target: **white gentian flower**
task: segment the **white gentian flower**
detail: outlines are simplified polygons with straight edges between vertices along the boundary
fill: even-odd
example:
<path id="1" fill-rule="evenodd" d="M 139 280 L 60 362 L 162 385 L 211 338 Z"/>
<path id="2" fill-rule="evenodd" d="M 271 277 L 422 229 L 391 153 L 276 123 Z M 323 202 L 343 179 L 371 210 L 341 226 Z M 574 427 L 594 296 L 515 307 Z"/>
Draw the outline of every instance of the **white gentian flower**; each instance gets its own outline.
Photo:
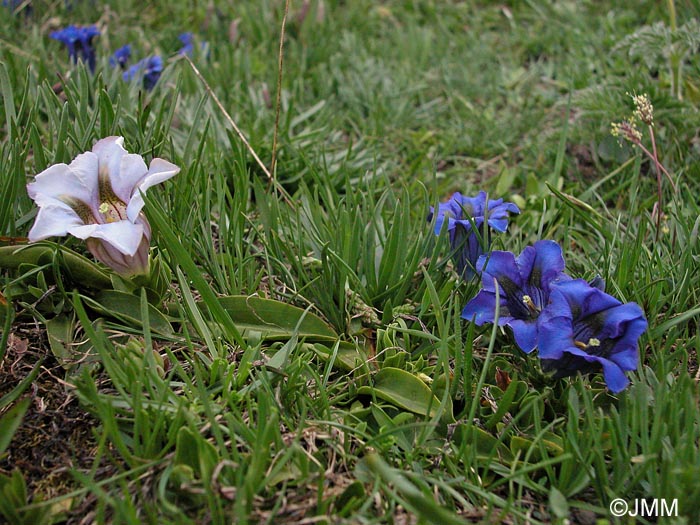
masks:
<path id="1" fill-rule="evenodd" d="M 89 251 L 100 261 L 122 275 L 129 276 L 148 273 L 148 256 L 151 233 L 150 227 L 142 210 L 144 203 L 141 192 L 176 175 L 181 169 L 169 162 L 159 158 L 154 158 L 148 168 L 140 155 L 130 154 L 123 148 L 123 137 L 107 137 L 97 142 L 91 151 L 80 154 L 69 165 L 61 164 L 53 165 L 37 175 L 34 182 L 27 185 L 29 195 L 39 207 L 38 215 L 28 237 L 30 242 L 40 241 L 49 237 L 71 235 L 85 240 Z"/>

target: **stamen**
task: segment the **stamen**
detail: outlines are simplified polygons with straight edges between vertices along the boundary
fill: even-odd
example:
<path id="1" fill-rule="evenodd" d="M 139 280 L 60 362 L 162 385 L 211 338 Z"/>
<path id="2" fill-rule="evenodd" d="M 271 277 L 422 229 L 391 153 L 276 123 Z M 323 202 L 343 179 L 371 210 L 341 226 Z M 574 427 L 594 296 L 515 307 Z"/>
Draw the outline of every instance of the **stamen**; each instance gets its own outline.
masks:
<path id="1" fill-rule="evenodd" d="M 537 307 L 532 299 L 529 295 L 524 295 L 523 294 L 522 301 L 530 311 L 530 312 L 535 314 L 539 314 L 540 310 Z"/>
<path id="2" fill-rule="evenodd" d="M 601 345 L 601 341 L 599 339 L 595 338 L 590 338 L 587 343 L 575 340 L 574 345 L 583 350 L 585 350 L 590 347 L 598 347 Z"/>
<path id="3" fill-rule="evenodd" d="M 126 205 L 118 199 L 114 201 L 105 200 L 101 203 L 98 210 L 102 215 L 105 223 L 112 223 L 124 220 L 126 213 Z"/>

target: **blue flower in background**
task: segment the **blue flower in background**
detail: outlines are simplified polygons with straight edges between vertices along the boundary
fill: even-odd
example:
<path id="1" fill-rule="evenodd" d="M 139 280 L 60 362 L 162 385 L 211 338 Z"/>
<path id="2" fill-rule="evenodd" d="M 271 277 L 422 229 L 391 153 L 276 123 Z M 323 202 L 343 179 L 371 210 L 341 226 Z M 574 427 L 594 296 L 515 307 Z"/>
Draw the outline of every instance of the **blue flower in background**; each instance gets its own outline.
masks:
<path id="1" fill-rule="evenodd" d="M 525 352 L 530 353 L 537 346 L 539 326 L 542 311 L 547 307 L 552 284 L 558 281 L 572 279 L 564 273 L 565 264 L 560 246 L 555 241 L 543 240 L 525 248 L 517 259 L 512 252 L 496 251 L 487 256 L 481 256 L 477 264 L 477 271 L 481 273 L 482 289 L 465 307 L 462 313 L 463 318 L 474 321 L 478 325 L 494 322 L 496 311 L 496 291 L 494 280 L 498 282 L 499 294 L 499 326 L 509 326 L 519 347 Z"/>
<path id="2" fill-rule="evenodd" d="M 70 59 L 76 63 L 79 57 L 88 65 L 91 71 L 95 71 L 96 60 L 96 56 L 92 41 L 100 33 L 96 26 L 79 27 L 74 25 L 70 25 L 62 30 L 51 32 L 50 37 L 63 43 L 68 49 Z"/>
<path id="3" fill-rule="evenodd" d="M 181 55 L 193 56 L 195 40 L 193 33 L 189 32 L 186 32 L 178 35 L 178 39 L 182 42 L 182 46 L 178 52 Z M 208 55 L 207 42 L 200 42 L 200 49 Z"/>
<path id="4" fill-rule="evenodd" d="M 127 81 L 131 80 L 134 78 L 141 76 L 143 81 L 143 85 L 147 90 L 151 90 L 156 84 L 159 79 L 163 69 L 163 62 L 161 56 L 155 55 L 140 61 L 132 66 L 123 73 L 123 79 Z"/>
<path id="5" fill-rule="evenodd" d="M 194 50 L 194 37 L 192 32 L 186 32 L 178 35 L 178 39 L 182 42 L 183 46 L 179 51 L 179 54 L 187 55 L 191 55 Z"/>
<path id="6" fill-rule="evenodd" d="M 123 69 L 125 68 L 131 56 L 131 45 L 127 44 L 116 50 L 110 59 L 109 63 L 112 67 L 116 67 L 117 65 Z"/>
<path id="7" fill-rule="evenodd" d="M 23 7 L 26 15 L 31 14 L 32 7 L 30 2 L 25 2 L 25 0 L 2 0 L 2 6 L 10 9 L 13 14 L 21 7 Z"/>
<path id="8" fill-rule="evenodd" d="M 605 381 L 609 389 L 616 393 L 624 389 L 629 382 L 624 372 L 636 370 L 638 359 L 638 339 L 647 328 L 647 322 L 640 307 L 634 303 L 623 303 L 583 280 L 578 279 L 565 282 L 554 283 L 551 290 L 550 304 L 540 317 L 540 325 L 538 341 L 539 353 L 544 371 L 555 371 L 554 378 L 568 377 L 577 373 L 588 374 L 602 370 Z"/>
<path id="9" fill-rule="evenodd" d="M 455 264 L 458 272 L 463 278 L 468 278 L 474 275 L 477 261 L 484 251 L 490 245 L 489 229 L 504 233 L 508 225 L 508 212 L 520 213 L 519 207 L 512 203 L 504 203 L 502 199 L 488 200 L 486 192 L 482 191 L 475 197 L 465 197 L 458 192 L 452 195 L 449 201 L 439 204 L 437 212 L 432 206 L 428 218 L 429 222 L 436 214 L 435 234 L 439 235 L 446 220 Z"/>
<path id="10" fill-rule="evenodd" d="M 606 287 L 606 283 L 604 279 L 599 275 L 595 275 L 597 276 L 595 277 L 589 281 L 589 285 L 600 290 L 604 292 Z"/>

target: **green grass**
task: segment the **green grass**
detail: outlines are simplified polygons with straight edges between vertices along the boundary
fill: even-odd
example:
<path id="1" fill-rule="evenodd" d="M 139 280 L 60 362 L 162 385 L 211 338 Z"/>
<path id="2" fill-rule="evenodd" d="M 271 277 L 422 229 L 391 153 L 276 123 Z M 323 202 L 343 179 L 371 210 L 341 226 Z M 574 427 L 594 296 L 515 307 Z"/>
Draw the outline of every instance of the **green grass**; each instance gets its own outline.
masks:
<path id="1" fill-rule="evenodd" d="M 0 16 L 0 299 L 0 523 L 78 523 L 86 516 L 98 523 L 596 523 L 634 523 L 612 517 L 607 507 L 613 499 L 677 499 L 679 515 L 658 523 L 695 523 L 700 451 L 698 372 L 700 283 L 698 234 L 700 61 L 696 52 L 683 56 L 680 86 L 662 39 L 644 36 L 671 26 L 666 2 L 469 2 L 418 0 L 312 0 L 302 21 L 302 2 L 293 0 L 287 27 L 276 172 L 272 185 L 186 61 L 177 57 L 179 32 L 191 30 L 198 40 L 193 62 L 267 167 L 272 159 L 279 38 L 284 2 L 245 0 L 224 5 L 184 2 L 35 2 L 31 15 Z M 600 273 L 614 297 L 641 305 L 650 324 L 640 341 L 641 361 L 627 391 L 609 394 L 600 375 L 554 381 L 515 346 L 508 331 L 474 326 L 459 317 L 480 283 L 461 281 L 451 269 L 448 242 L 426 220 L 429 208 L 457 191 L 470 195 L 482 190 L 515 202 L 523 209 L 493 246 L 516 252 L 542 238 L 561 243 L 570 274 L 589 279 Z M 37 212 L 24 187 L 40 171 L 90 149 L 97 139 L 122 134 L 129 152 L 167 159 L 183 168 L 174 179 L 149 191 L 145 210 L 152 226 L 156 269 L 147 290 L 105 273 L 76 238 L 58 241 L 89 260 L 51 246 L 13 258 L 1 251 L 27 234 Z M 610 124 L 632 113 L 628 92 L 648 93 L 655 107 L 655 131 L 661 159 L 679 188 L 664 183 L 663 233 L 656 238 L 656 174 L 648 159 L 610 136 Z M 110 53 L 131 42 L 137 59 L 159 52 L 167 62 L 156 89 L 145 93 L 107 64 Z M 70 23 L 100 25 L 97 72 L 69 63 L 65 49 L 47 33 Z M 700 17 L 697 7 L 677 2 L 677 27 Z M 220 296 L 254 296 L 274 300 L 227 308 Z M 668 36 L 678 49 L 698 43 L 679 33 Z M 497 369 L 510 375 L 510 388 L 498 383 Z"/>

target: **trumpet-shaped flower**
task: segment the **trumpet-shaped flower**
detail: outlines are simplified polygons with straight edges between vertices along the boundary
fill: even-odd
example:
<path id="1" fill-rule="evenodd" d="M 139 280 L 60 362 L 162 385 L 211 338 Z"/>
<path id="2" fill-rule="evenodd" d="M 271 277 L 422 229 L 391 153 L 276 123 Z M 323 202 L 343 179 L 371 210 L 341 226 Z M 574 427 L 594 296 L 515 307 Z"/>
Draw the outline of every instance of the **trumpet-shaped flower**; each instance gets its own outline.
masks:
<path id="1" fill-rule="evenodd" d="M 608 388 L 616 394 L 630 383 L 624 372 L 637 369 L 638 358 L 638 339 L 648 326 L 640 307 L 634 303 L 623 303 L 583 280 L 577 279 L 553 284 L 550 304 L 541 317 L 538 345 L 544 371 L 556 371 L 554 377 L 559 378 L 581 373 L 585 374 L 602 370 Z"/>
<path id="2" fill-rule="evenodd" d="M 69 57 L 73 62 L 77 62 L 79 56 L 89 66 L 91 71 L 95 71 L 96 59 L 96 54 L 92 42 L 93 39 L 100 34 L 99 30 L 94 26 L 81 27 L 70 25 L 61 30 L 52 32 L 50 37 L 63 43 L 68 49 Z"/>
<path id="3" fill-rule="evenodd" d="M 53 165 L 36 176 L 35 181 L 27 185 L 27 191 L 40 209 L 28 236 L 31 243 L 54 236 L 63 236 L 70 234 L 86 241 L 88 249 L 98 260 L 125 276 L 148 273 L 148 254 L 151 234 L 150 227 L 142 211 L 144 204 L 142 193 L 151 187 L 176 175 L 180 168 L 169 162 L 159 158 L 153 159 L 148 168 L 141 156 L 129 153 L 123 148 L 123 137 L 108 137 L 97 142 L 91 151 L 78 155 L 69 165 L 61 164 Z"/>
<path id="4" fill-rule="evenodd" d="M 540 314 L 548 304 L 552 284 L 557 281 L 571 279 L 563 273 L 565 264 L 560 246 L 553 241 L 543 240 L 525 248 L 517 259 L 512 252 L 494 251 L 488 256 L 480 256 L 477 265 L 477 271 L 481 273 L 482 289 L 465 307 L 462 314 L 463 318 L 474 321 L 478 325 L 494 322 L 496 313 L 496 281 L 498 284 L 499 326 L 509 326 L 519 347 L 528 354 L 537 346 Z"/>
<path id="5" fill-rule="evenodd" d="M 190 32 L 186 32 L 181 34 L 177 37 L 183 45 L 179 51 L 179 54 L 187 55 L 189 56 L 193 54 L 194 48 L 194 34 Z"/>
<path id="6" fill-rule="evenodd" d="M 432 206 L 428 218 L 429 222 L 436 215 L 435 234 L 439 235 L 446 221 L 454 260 L 458 273 L 464 277 L 471 277 L 474 273 L 478 259 L 490 243 L 490 229 L 500 232 L 505 232 L 508 225 L 508 212 L 520 213 L 519 209 L 515 204 L 507 202 L 503 203 L 503 199 L 489 200 L 486 192 L 482 191 L 475 197 L 466 197 L 457 192 L 445 203 L 440 203 L 436 212 Z"/>
<path id="7" fill-rule="evenodd" d="M 109 62 L 112 67 L 118 66 L 123 70 L 131 57 L 131 45 L 127 44 L 116 50 L 110 59 Z"/>
<path id="8" fill-rule="evenodd" d="M 142 78 L 143 85 L 145 89 L 150 90 L 156 85 L 161 75 L 163 68 L 163 61 L 161 57 L 156 55 L 143 59 L 126 70 L 123 74 L 123 78 L 126 82 L 138 77 Z"/>
<path id="9" fill-rule="evenodd" d="M 177 53 L 181 55 L 193 56 L 195 49 L 195 38 L 193 32 L 186 32 L 181 34 L 177 37 L 183 45 Z M 207 42 L 200 42 L 199 48 L 208 58 L 208 46 Z"/>

